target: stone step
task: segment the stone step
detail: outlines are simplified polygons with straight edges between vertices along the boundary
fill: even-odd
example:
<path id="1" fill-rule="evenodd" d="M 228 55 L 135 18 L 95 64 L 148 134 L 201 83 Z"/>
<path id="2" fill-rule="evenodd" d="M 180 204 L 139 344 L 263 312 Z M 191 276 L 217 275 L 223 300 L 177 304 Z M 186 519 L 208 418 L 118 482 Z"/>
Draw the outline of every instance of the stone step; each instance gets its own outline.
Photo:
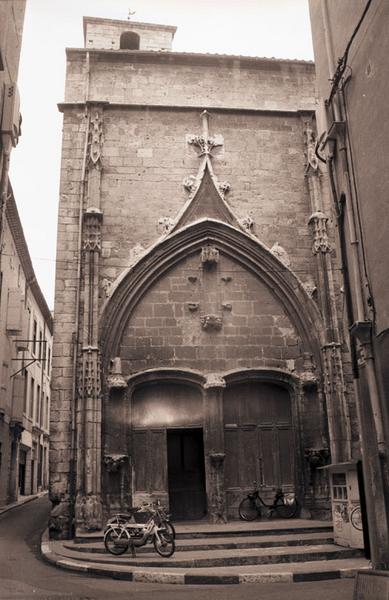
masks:
<path id="1" fill-rule="evenodd" d="M 260 583 L 283 582 L 288 583 L 354 577 L 357 571 L 370 568 L 368 560 L 360 556 L 349 558 L 350 550 L 330 545 L 303 547 L 299 548 L 300 554 L 293 562 L 296 553 L 284 548 L 284 555 L 278 550 L 277 562 L 264 564 L 246 564 L 232 565 L 228 562 L 217 566 L 198 566 L 198 561 L 193 560 L 194 553 L 185 553 L 177 552 L 178 557 L 183 555 L 192 559 L 190 567 L 183 567 L 181 562 L 181 567 L 172 566 L 175 555 L 170 559 L 162 559 L 158 567 L 158 555 L 154 554 L 155 560 L 143 560 L 144 566 L 135 565 L 133 559 L 107 555 L 103 559 L 94 553 L 72 551 L 65 548 L 63 541 L 49 541 L 47 531 L 43 534 L 41 549 L 44 559 L 57 567 L 81 573 L 139 582 L 201 585 Z M 214 553 L 209 551 L 196 553 L 201 557 Z M 256 552 L 270 554 L 267 549 L 257 549 Z M 240 549 L 237 553 L 247 555 L 248 550 Z M 325 548 L 336 549 L 336 552 L 325 552 Z M 231 551 L 217 558 L 227 558 Z M 271 555 L 276 554 L 272 549 Z M 320 555 L 323 560 L 318 560 Z M 338 558 L 334 558 L 338 552 Z"/>
<path id="2" fill-rule="evenodd" d="M 294 534 L 258 536 L 235 536 L 208 538 L 180 538 L 176 540 L 176 552 L 208 551 L 227 549 L 262 548 L 270 548 L 286 546 L 291 547 L 296 546 L 319 545 L 330 544 L 334 542 L 332 537 L 321 536 L 321 532 L 307 533 L 294 533 Z M 72 541 L 63 543 L 65 548 L 83 553 L 94 553 L 99 554 L 106 553 L 105 547 L 101 541 L 78 543 Z M 154 550 L 149 544 L 136 549 L 136 553 L 148 553 Z"/>
<path id="3" fill-rule="evenodd" d="M 184 523 L 174 523 L 177 534 L 177 540 L 182 539 L 213 538 L 231 536 L 268 536 L 273 533 L 279 535 L 289 535 L 297 532 L 306 533 L 312 533 L 319 532 L 322 534 L 332 533 L 333 529 L 332 522 L 326 521 L 317 521 L 305 519 L 278 520 L 268 519 L 267 520 L 250 522 L 238 521 L 232 521 L 225 524 L 211 524 L 203 521 Z M 78 532 L 75 538 L 76 543 L 87 543 L 93 541 L 103 541 L 103 531 L 88 533 L 82 533 Z"/>
<path id="4" fill-rule="evenodd" d="M 245 565 L 257 565 L 298 562 L 317 561 L 325 561 L 339 559 L 355 558 L 363 556 L 363 552 L 359 550 L 341 547 L 330 544 L 288 547 L 264 548 L 245 548 L 234 550 L 200 550 L 184 552 L 177 551 L 171 558 L 161 558 L 155 552 L 151 555 L 137 555 L 134 559 L 129 553 L 119 556 L 113 556 L 107 553 L 101 556 L 95 553 L 83 553 L 67 548 L 62 544 L 62 554 L 68 558 L 76 560 L 80 560 L 102 564 L 114 564 L 118 566 L 145 567 L 153 568 L 158 567 L 186 569 L 191 569 Z"/>

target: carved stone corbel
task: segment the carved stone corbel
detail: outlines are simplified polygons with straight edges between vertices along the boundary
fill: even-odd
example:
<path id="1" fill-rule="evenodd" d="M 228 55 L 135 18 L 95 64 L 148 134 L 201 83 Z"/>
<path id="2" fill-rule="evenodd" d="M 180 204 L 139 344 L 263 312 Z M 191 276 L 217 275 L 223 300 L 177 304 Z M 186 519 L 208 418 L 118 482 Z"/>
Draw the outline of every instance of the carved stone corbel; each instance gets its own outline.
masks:
<path id="1" fill-rule="evenodd" d="M 217 331 L 221 329 L 223 324 L 223 321 L 221 316 L 213 314 L 209 314 L 205 315 L 202 315 L 200 319 L 201 323 L 203 329 L 207 331 Z"/>
<path id="2" fill-rule="evenodd" d="M 116 357 L 111 360 L 111 367 L 110 372 L 107 379 L 107 384 L 110 389 L 121 389 L 127 387 L 127 383 L 123 377 L 122 373 L 121 362 L 121 357 Z"/>
<path id="3" fill-rule="evenodd" d="M 128 460 L 128 454 L 105 454 L 104 457 L 104 462 L 107 472 L 118 472 L 121 468 Z"/>
<path id="4" fill-rule="evenodd" d="M 204 385 L 204 389 L 219 388 L 225 388 L 226 384 L 225 380 L 220 374 L 216 373 L 209 373 L 207 376 L 206 381 Z"/>
<path id="5" fill-rule="evenodd" d="M 216 247 L 209 245 L 202 247 L 201 256 L 201 261 L 204 266 L 211 266 L 217 264 L 219 260 L 219 251 Z"/>

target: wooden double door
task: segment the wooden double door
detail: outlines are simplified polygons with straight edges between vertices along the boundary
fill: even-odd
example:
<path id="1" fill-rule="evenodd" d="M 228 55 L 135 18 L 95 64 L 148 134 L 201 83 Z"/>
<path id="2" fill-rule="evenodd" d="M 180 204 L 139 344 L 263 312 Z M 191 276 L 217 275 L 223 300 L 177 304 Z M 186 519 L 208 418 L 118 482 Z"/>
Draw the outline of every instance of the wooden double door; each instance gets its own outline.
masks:
<path id="1" fill-rule="evenodd" d="M 295 448 L 292 409 L 289 392 L 285 388 L 272 384 L 257 382 L 250 382 L 231 386 L 225 390 L 223 407 L 224 411 L 225 473 L 225 489 L 246 489 L 251 487 L 254 480 L 258 482 L 264 493 L 274 494 L 274 489 L 280 487 L 286 490 L 295 488 Z"/>
<path id="2" fill-rule="evenodd" d="M 211 447 L 204 437 L 204 423 L 206 419 L 202 411 L 207 409 L 200 390 L 183 385 L 162 383 L 141 388 L 134 396 L 133 407 L 132 451 L 134 471 L 134 490 L 136 497 L 158 496 L 168 502 L 174 519 L 181 520 L 201 519 L 207 512 L 206 480 L 212 486 L 212 473 L 206 473 L 205 463 L 210 468 L 210 463 L 204 459 Z M 223 391 L 223 418 L 220 422 L 220 430 L 224 432 L 224 489 L 227 493 L 227 501 L 230 517 L 236 514 L 236 503 L 243 491 L 252 487 L 253 480 L 258 481 L 265 495 L 273 496 L 275 487 L 281 487 L 286 491 L 295 488 L 295 443 L 291 400 L 287 389 L 273 384 L 257 382 L 247 382 L 225 387 Z"/>

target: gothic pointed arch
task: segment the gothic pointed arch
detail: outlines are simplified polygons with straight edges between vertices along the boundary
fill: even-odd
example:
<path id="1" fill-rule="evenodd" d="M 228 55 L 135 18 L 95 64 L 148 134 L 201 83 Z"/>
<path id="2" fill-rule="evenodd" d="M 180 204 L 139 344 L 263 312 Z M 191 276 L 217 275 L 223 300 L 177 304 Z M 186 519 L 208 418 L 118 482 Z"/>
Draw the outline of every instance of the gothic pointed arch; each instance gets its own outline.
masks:
<path id="1" fill-rule="evenodd" d="M 184 227 L 162 239 L 123 274 L 114 286 L 111 296 L 103 307 L 100 331 L 100 343 L 102 352 L 104 369 L 108 369 L 109 361 L 119 354 L 122 335 L 125 327 L 138 304 L 152 286 L 162 279 L 169 271 L 186 258 L 201 253 L 204 247 L 214 247 L 223 255 L 237 262 L 243 270 L 252 273 L 268 288 L 282 306 L 301 339 L 304 347 L 304 351 L 310 353 L 318 366 L 321 362 L 320 348 L 323 343 L 325 334 L 320 312 L 313 300 L 309 297 L 298 277 L 266 247 L 253 237 L 228 224 L 212 219 L 202 219 Z"/>

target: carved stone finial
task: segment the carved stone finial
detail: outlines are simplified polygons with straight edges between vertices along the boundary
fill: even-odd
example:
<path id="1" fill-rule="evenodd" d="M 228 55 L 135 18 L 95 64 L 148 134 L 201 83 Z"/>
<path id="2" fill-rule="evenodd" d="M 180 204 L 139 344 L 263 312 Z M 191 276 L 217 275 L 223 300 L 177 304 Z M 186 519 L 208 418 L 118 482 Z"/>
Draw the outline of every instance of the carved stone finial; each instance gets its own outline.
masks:
<path id="1" fill-rule="evenodd" d="M 88 140 L 88 162 L 89 166 L 98 166 L 99 163 L 101 163 L 101 153 L 103 141 L 103 137 L 102 114 L 96 109 L 93 115 L 90 119 L 89 131 Z"/>
<path id="2" fill-rule="evenodd" d="M 201 261 L 205 266 L 209 266 L 218 263 L 219 259 L 219 252 L 217 248 L 213 246 L 209 245 L 202 247 L 201 257 Z"/>
<path id="3" fill-rule="evenodd" d="M 270 250 L 285 266 L 290 267 L 291 263 L 288 255 L 285 249 L 276 242 L 272 247 Z"/>
<path id="4" fill-rule="evenodd" d="M 189 144 L 199 147 L 200 152 L 198 156 L 200 157 L 205 155 L 207 156 L 211 156 L 212 151 L 215 147 L 223 145 L 223 139 L 221 135 L 217 135 L 210 137 L 209 132 L 209 115 L 208 111 L 204 110 L 200 116 L 202 123 L 202 135 L 194 135 L 188 136 L 187 140 Z"/>
<path id="5" fill-rule="evenodd" d="M 201 324 L 203 329 L 207 331 L 217 331 L 221 329 L 223 324 L 222 317 L 218 315 L 212 314 L 206 314 L 208 315 L 203 315 L 200 320 L 201 320 Z"/>
<path id="6" fill-rule="evenodd" d="M 312 276 L 308 275 L 307 279 L 303 285 L 306 291 L 309 295 L 311 298 L 315 295 L 317 291 L 317 287 Z"/>
<path id="7" fill-rule="evenodd" d="M 111 360 L 111 369 L 107 379 L 107 384 L 109 388 L 118 389 L 127 387 L 127 383 L 123 377 L 122 373 L 121 362 L 120 357 L 116 357 Z"/>
<path id="8" fill-rule="evenodd" d="M 195 146 L 199 148 L 200 152 L 198 156 L 211 155 L 212 151 L 215 147 L 222 146 L 223 144 L 223 140 L 222 136 L 218 135 L 211 137 L 206 137 L 203 135 L 193 135 L 188 138 L 188 143 Z"/>
<path id="9" fill-rule="evenodd" d="M 157 228 L 159 233 L 162 235 L 169 233 L 172 229 L 174 225 L 174 221 L 171 217 L 165 216 L 166 217 L 161 217 L 159 218 Z"/>
<path id="10" fill-rule="evenodd" d="M 313 254 L 317 254 L 319 252 L 324 253 L 331 252 L 331 246 L 328 237 L 327 230 L 327 226 L 328 218 L 321 212 L 319 211 L 312 214 L 309 219 L 308 223 L 312 226 L 314 239 L 313 244 L 312 250 Z"/>
<path id="11" fill-rule="evenodd" d="M 101 251 L 101 225 L 103 214 L 98 208 L 90 207 L 83 215 L 83 251 Z"/>

